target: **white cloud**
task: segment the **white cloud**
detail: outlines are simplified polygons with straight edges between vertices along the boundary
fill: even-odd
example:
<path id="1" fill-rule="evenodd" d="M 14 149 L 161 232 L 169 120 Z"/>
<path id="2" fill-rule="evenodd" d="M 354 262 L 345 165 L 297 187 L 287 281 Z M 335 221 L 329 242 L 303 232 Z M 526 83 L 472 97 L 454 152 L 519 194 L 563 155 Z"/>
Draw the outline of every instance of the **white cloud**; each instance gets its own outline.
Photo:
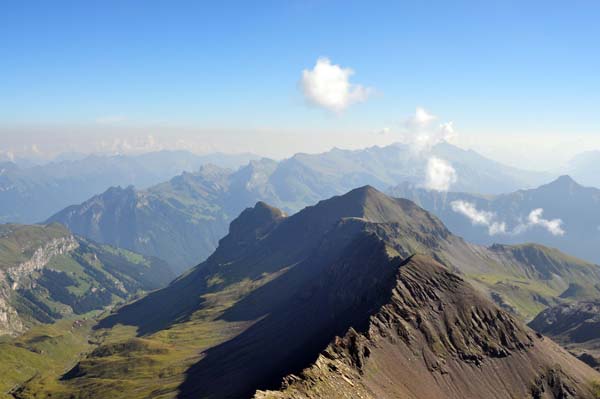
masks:
<path id="1" fill-rule="evenodd" d="M 135 137 L 127 139 L 118 137 L 111 140 L 103 140 L 98 143 L 97 148 L 100 152 L 107 152 L 111 154 L 143 153 L 146 152 L 158 151 L 168 148 L 160 142 L 152 135 L 146 135 L 144 136 Z"/>
<path id="2" fill-rule="evenodd" d="M 436 157 L 430 157 L 427 163 L 426 170 L 426 175 L 425 186 L 427 189 L 441 191 L 448 191 L 449 187 L 457 181 L 457 175 L 455 170 L 451 165 L 451 164 L 444 160 Z"/>
<path id="3" fill-rule="evenodd" d="M 438 123 L 438 117 L 430 113 L 422 107 L 417 107 L 414 114 L 405 120 L 403 124 L 406 132 L 403 138 L 404 142 L 410 145 L 413 151 L 418 154 L 430 151 L 432 147 L 441 142 L 450 140 L 456 137 L 454 126 L 452 121 L 442 123 Z"/>
<path id="4" fill-rule="evenodd" d="M 419 130 L 428 128 L 433 122 L 437 120 L 437 116 L 431 114 L 426 110 L 422 107 L 417 107 L 414 115 L 406 119 L 405 123 L 404 121 L 405 126 L 411 130 Z"/>
<path id="5" fill-rule="evenodd" d="M 564 236 L 565 232 L 562 227 L 562 219 L 557 219 L 547 220 L 542 217 L 544 209 L 538 208 L 530 212 L 528 219 L 529 225 L 534 226 L 540 226 L 544 228 L 554 236 Z"/>
<path id="6" fill-rule="evenodd" d="M 470 202 L 459 200 L 452 202 L 451 203 L 452 210 L 465 216 L 470 220 L 473 225 L 480 225 L 488 227 L 488 235 L 505 234 L 506 232 L 506 223 L 496 221 L 497 217 L 495 213 L 487 211 L 478 210 L 474 204 Z"/>
<path id="7" fill-rule="evenodd" d="M 454 126 L 454 122 L 453 121 L 449 121 L 441 124 L 439 126 L 440 137 L 446 141 L 451 139 L 457 136 L 455 132 Z"/>
<path id="8" fill-rule="evenodd" d="M 353 104 L 363 102 L 372 94 L 372 89 L 356 84 L 350 83 L 349 79 L 355 72 L 349 68 L 344 68 L 331 62 L 328 58 L 319 58 L 312 70 L 305 69 L 302 73 L 301 86 L 304 96 L 309 102 L 334 112 L 341 112 Z"/>
<path id="9" fill-rule="evenodd" d="M 451 202 L 452 210 L 465 216 L 470 220 L 473 225 L 479 225 L 488 227 L 488 231 L 489 235 L 504 234 L 518 235 L 523 233 L 534 226 L 538 226 L 542 227 L 555 236 L 561 236 L 566 233 L 562 228 L 562 219 L 547 220 L 542 217 L 543 209 L 539 208 L 533 210 L 529 213 L 526 224 L 522 222 L 518 224 L 509 232 L 505 222 L 498 221 L 497 215 L 493 212 L 478 210 L 473 203 L 460 200 Z"/>

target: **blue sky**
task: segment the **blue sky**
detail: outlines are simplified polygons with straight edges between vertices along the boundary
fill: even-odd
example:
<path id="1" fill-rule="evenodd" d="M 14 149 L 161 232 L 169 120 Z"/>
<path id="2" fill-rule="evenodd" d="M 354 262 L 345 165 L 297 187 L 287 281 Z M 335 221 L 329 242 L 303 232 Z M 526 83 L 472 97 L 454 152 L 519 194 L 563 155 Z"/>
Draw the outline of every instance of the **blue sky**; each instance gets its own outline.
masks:
<path id="1" fill-rule="evenodd" d="M 580 137 L 595 140 L 600 131 L 600 45 L 600 1 L 407 2 L 287 1 L 228 2 L 166 1 L 6 1 L 0 7 L 0 133 L 12 147 L 41 134 L 40 143 L 67 130 L 82 137 L 126 136 L 153 129 L 164 136 L 197 135 L 221 150 L 230 141 L 252 140 L 256 131 L 263 140 L 282 132 L 293 132 L 298 140 L 280 140 L 276 152 L 284 154 L 293 150 L 304 133 L 309 139 L 324 138 L 315 151 L 341 140 L 341 146 L 368 145 L 368 134 L 386 127 L 401 130 L 402 122 L 420 105 L 443 120 L 452 120 L 466 142 L 481 147 L 488 137 L 491 148 L 504 137 L 561 138 Z M 313 68 L 319 57 L 328 57 L 333 64 L 354 70 L 351 82 L 373 89 L 367 100 L 336 113 L 307 104 L 299 84 L 303 70 Z"/>

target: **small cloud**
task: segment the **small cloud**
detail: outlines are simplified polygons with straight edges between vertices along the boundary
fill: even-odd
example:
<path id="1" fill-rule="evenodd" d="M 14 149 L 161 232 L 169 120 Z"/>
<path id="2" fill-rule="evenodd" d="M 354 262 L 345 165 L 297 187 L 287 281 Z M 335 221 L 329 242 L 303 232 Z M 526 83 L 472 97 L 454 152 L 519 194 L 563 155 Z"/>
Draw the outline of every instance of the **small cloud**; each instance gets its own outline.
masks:
<path id="1" fill-rule="evenodd" d="M 448 141 L 449 140 L 457 136 L 456 135 L 454 128 L 454 123 L 453 121 L 449 121 L 441 124 L 439 126 L 440 137 L 444 140 Z"/>
<path id="2" fill-rule="evenodd" d="M 106 116 L 99 117 L 96 119 L 96 123 L 101 124 L 112 124 L 124 122 L 128 119 L 126 117 L 122 115 L 108 115 Z"/>
<path id="3" fill-rule="evenodd" d="M 449 187 L 457 181 L 457 175 L 455 170 L 450 163 L 442 159 L 435 157 L 430 157 L 427 163 L 426 170 L 426 174 L 425 187 L 430 190 L 444 191 L 448 191 Z"/>
<path id="4" fill-rule="evenodd" d="M 353 104 L 366 101 L 373 91 L 372 89 L 356 84 L 350 83 L 349 79 L 355 72 L 349 68 L 344 68 L 331 62 L 328 58 L 323 58 L 318 59 L 313 69 L 303 71 L 300 83 L 302 91 L 306 99 L 311 103 L 334 112 L 341 112 Z"/>
<path id="5" fill-rule="evenodd" d="M 451 203 L 452 210 L 465 216 L 470 220 L 473 225 L 477 225 L 486 226 L 488 229 L 488 235 L 506 234 L 506 223 L 496 221 L 497 217 L 495 213 L 487 211 L 478 210 L 474 204 L 470 202 L 459 200 L 452 202 Z"/>
<path id="6" fill-rule="evenodd" d="M 438 117 L 430 113 L 422 107 L 416 107 L 415 114 L 406 119 L 403 123 L 406 132 L 403 140 L 412 147 L 410 148 L 417 154 L 430 151 L 432 147 L 441 142 L 450 140 L 456 136 L 454 125 L 452 121 L 441 123 L 437 123 Z"/>
<path id="7" fill-rule="evenodd" d="M 426 110 L 422 107 L 417 107 L 414 115 L 410 117 L 405 120 L 404 124 L 408 129 L 413 130 L 420 130 L 428 128 L 433 122 L 437 120 L 437 116 L 431 114 Z"/>
<path id="8" fill-rule="evenodd" d="M 112 140 L 101 140 L 96 146 L 99 151 L 114 154 L 139 153 L 155 151 L 159 151 L 167 148 L 152 135 L 147 135 L 143 136 L 124 138 L 116 138 Z"/>
<path id="9" fill-rule="evenodd" d="M 451 202 L 452 210 L 463 215 L 469 219 L 473 225 L 479 225 L 488 227 L 488 231 L 489 235 L 504 234 L 516 235 L 521 234 L 533 227 L 540 226 L 544 228 L 553 235 L 557 236 L 561 236 L 566 233 L 562 228 L 562 219 L 545 220 L 542 216 L 543 212 L 542 208 L 535 209 L 529 213 L 526 223 L 521 222 L 514 227 L 511 231 L 507 230 L 506 222 L 498 221 L 497 215 L 493 212 L 478 210 L 473 203 L 460 200 Z"/>
<path id="10" fill-rule="evenodd" d="M 564 229 L 561 227 L 563 223 L 561 219 L 557 219 L 547 220 L 542 217 L 544 209 L 538 208 L 530 212 L 528 217 L 528 221 L 531 226 L 539 226 L 544 228 L 550 233 L 555 236 L 563 236 L 565 233 Z"/>

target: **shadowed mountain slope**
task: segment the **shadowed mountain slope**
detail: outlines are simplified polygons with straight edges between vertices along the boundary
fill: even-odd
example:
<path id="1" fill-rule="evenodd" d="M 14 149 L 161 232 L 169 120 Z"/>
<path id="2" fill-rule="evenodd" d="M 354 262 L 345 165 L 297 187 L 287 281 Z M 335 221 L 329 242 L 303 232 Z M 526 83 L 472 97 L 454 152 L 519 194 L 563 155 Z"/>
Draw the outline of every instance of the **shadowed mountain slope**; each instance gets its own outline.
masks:
<path id="1" fill-rule="evenodd" d="M 593 394 L 587 385 L 598 376 L 551 341 L 540 337 L 498 308 L 462 279 L 431 259 L 423 256 L 415 256 L 393 271 L 385 288 L 380 291 L 383 303 L 364 325 L 354 324 L 343 334 L 332 339 L 326 349 L 302 372 L 286 376 L 280 391 L 260 391 L 254 396 L 258 399 L 277 398 L 407 398 L 411 399 L 430 398 L 594 398 Z"/>
<path id="2" fill-rule="evenodd" d="M 495 365 L 505 361 L 503 369 L 521 370 L 530 382 L 502 372 L 499 376 L 517 384 L 519 393 L 531 388 L 553 392 L 557 379 L 565 386 L 585 393 L 588 380 L 598 376 L 579 362 L 572 363 L 551 345 L 545 346 L 515 319 L 484 298 L 488 295 L 519 292 L 535 303 L 531 286 L 538 277 L 535 262 L 525 262 L 513 254 L 523 249 L 478 247 L 452 235 L 439 220 L 408 200 L 390 198 L 371 187 L 366 186 L 307 208 L 291 216 L 260 202 L 244 211 L 230 226 L 230 231 L 213 255 L 166 287 L 120 309 L 100 322 L 96 331 L 100 345 L 66 374 L 58 386 L 48 390 L 55 397 L 80 397 L 109 394 L 113 397 L 251 397 L 256 389 L 276 390 L 286 375 L 299 373 L 313 363 L 327 346 L 352 330 L 362 333 L 368 328 L 373 317 L 389 304 L 399 286 L 398 272 L 423 255 L 424 264 L 444 264 L 443 272 L 437 265 L 413 284 L 415 298 L 445 297 L 443 306 L 433 301 L 429 306 L 438 311 L 422 314 L 433 322 L 439 316 L 439 344 L 428 341 L 439 356 L 436 361 L 448 360 L 457 379 L 457 370 L 477 363 Z M 521 287 L 516 281 L 505 290 L 485 275 L 524 281 Z M 583 266 L 572 272 L 591 280 L 596 278 L 597 269 Z M 475 318 L 465 315 L 467 303 L 473 298 L 481 309 Z M 550 300 L 554 294 L 550 287 L 554 280 L 537 282 Z M 474 392 L 457 383 L 454 391 L 474 398 Z M 472 281 L 481 292 L 477 294 L 462 278 Z M 413 316 L 419 331 L 431 332 Z M 414 312 L 426 311 L 413 302 Z M 563 370 L 554 366 L 556 362 L 564 364 Z M 489 331 L 479 341 L 480 331 Z M 508 394 L 510 388 L 504 387 L 501 392 Z M 431 356 L 416 352 L 412 356 Z M 499 387 L 498 379 L 490 386 Z M 571 277 L 565 274 L 565 285 Z M 403 310 L 399 316 L 409 317 Z"/>
<path id="3" fill-rule="evenodd" d="M 600 300 L 596 299 L 566 304 L 562 304 L 548 309 L 542 312 L 530 323 L 530 327 L 541 333 L 550 337 L 558 342 L 565 347 L 583 361 L 600 371 Z"/>

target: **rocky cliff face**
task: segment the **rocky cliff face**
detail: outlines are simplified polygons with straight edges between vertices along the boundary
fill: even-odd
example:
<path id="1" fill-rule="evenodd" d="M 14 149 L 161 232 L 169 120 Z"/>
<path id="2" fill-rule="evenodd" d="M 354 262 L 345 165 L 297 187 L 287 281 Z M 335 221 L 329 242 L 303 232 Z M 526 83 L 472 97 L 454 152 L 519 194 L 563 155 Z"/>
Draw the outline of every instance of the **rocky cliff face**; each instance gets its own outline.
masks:
<path id="1" fill-rule="evenodd" d="M 548 309 L 542 312 L 530 323 L 530 327 L 541 333 L 550 337 L 560 343 L 575 355 L 583 361 L 600 371 L 600 300 L 589 300 L 559 305 Z"/>
<path id="2" fill-rule="evenodd" d="M 593 398 L 593 393 L 585 386 L 599 376 L 547 339 L 537 335 L 483 297 L 460 277 L 449 272 L 437 262 L 422 256 L 416 256 L 399 268 L 388 301 L 370 318 L 366 327 L 353 326 L 343 335 L 335 338 L 310 366 L 300 373 L 287 375 L 280 391 L 257 391 L 255 399 L 364 398 L 500 398 Z"/>
<path id="3" fill-rule="evenodd" d="M 137 291 L 158 288 L 174 277 L 164 262 L 148 259 L 136 254 L 110 247 L 103 247 L 74 236 L 61 225 L 1 225 L 0 248 L 0 335 L 17 335 L 36 323 L 50 323 L 70 314 L 81 314 L 100 309 L 113 303 L 117 297 L 125 299 Z"/>
<path id="4" fill-rule="evenodd" d="M 22 322 L 13 306 L 12 307 L 6 298 L 10 296 L 10 291 L 0 283 L 0 335 L 14 335 L 24 331 L 24 327 Z"/>
<path id="5" fill-rule="evenodd" d="M 40 270 L 46 266 L 54 256 L 66 254 L 76 249 L 79 245 L 74 236 L 70 235 L 68 236 L 54 239 L 34 251 L 30 259 L 15 266 L 8 268 L 5 273 L 5 279 L 11 286 L 12 291 L 35 283 L 31 279 L 32 273 Z"/>
<path id="6" fill-rule="evenodd" d="M 27 288 L 31 289 L 35 286 L 36 280 L 33 274 L 38 272 L 48 264 L 53 257 L 71 252 L 79 246 L 78 241 L 71 235 L 53 239 L 35 250 L 31 258 L 14 266 L 10 267 L 4 271 L 0 270 L 0 335 L 14 335 L 23 332 L 25 327 L 15 308 L 10 302 L 16 291 L 20 289 Z"/>

